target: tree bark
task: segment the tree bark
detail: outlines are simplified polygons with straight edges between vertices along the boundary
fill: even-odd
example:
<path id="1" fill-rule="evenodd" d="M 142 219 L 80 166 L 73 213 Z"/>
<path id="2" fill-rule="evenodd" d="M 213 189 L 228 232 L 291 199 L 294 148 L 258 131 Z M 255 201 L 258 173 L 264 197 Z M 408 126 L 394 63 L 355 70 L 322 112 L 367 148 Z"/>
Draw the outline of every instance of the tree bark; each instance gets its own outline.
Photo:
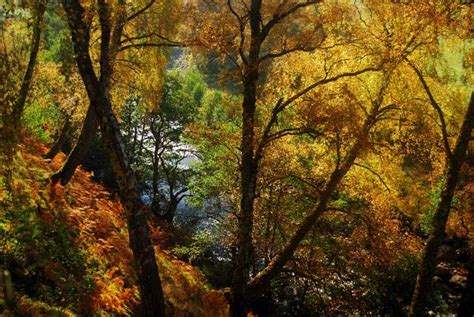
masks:
<path id="1" fill-rule="evenodd" d="M 95 73 L 89 51 L 90 34 L 88 25 L 83 21 L 84 10 L 78 0 L 62 0 L 62 4 L 66 13 L 71 32 L 77 65 L 92 106 L 97 116 L 106 146 L 109 152 L 116 178 L 120 188 L 121 199 L 125 207 L 131 248 L 133 252 L 140 290 L 142 308 L 144 316 L 165 316 L 164 300 L 158 268 L 153 247 L 149 235 L 145 207 L 140 198 L 136 178 L 130 166 L 125 153 L 123 141 L 118 123 L 112 109 L 111 101 L 105 86 L 98 79 Z M 107 60 L 103 55 L 101 57 L 101 67 L 109 67 L 109 63 L 102 63 Z M 111 69 L 103 69 L 100 74 L 111 72 Z M 107 53 L 107 48 L 101 50 L 101 54 Z M 102 35 L 102 41 L 107 36 Z M 101 28 L 103 33 L 105 28 Z"/>
<path id="2" fill-rule="evenodd" d="M 113 69 L 110 65 L 115 56 L 119 46 L 123 27 L 123 24 L 119 21 L 115 24 L 113 30 L 110 26 L 110 18 L 105 2 L 101 1 L 99 4 L 99 14 L 101 29 L 102 30 L 101 37 L 100 82 L 105 93 L 109 94 L 111 76 L 112 76 Z M 61 170 L 54 174 L 51 178 L 52 183 L 55 184 L 60 181 L 61 185 L 66 185 L 71 179 L 75 171 L 84 158 L 95 137 L 99 125 L 96 114 L 94 110 L 94 106 L 91 104 L 88 109 L 79 138 L 74 148 Z"/>
<path id="3" fill-rule="evenodd" d="M 170 200 L 166 208 L 166 212 L 163 214 L 161 218 L 168 223 L 171 224 L 173 223 L 176 212 L 179 202 L 176 196 L 171 193 L 170 192 L 169 198 Z"/>
<path id="4" fill-rule="evenodd" d="M 154 214 L 159 218 L 163 217 L 162 216 L 160 185 L 161 180 L 160 177 L 160 163 L 163 159 L 162 156 L 166 147 L 162 144 L 161 133 L 163 122 L 160 117 L 159 125 L 155 126 L 156 121 L 154 115 L 153 116 L 150 125 L 150 131 L 153 137 L 152 167 L 152 201 L 151 208 Z"/>
<path id="5" fill-rule="evenodd" d="M 474 304 L 473 306 L 474 300 L 474 258 L 472 254 L 471 254 L 468 265 L 468 275 L 466 287 L 463 292 L 460 301 L 459 307 L 457 313 L 459 317 L 470 317 L 474 316 Z"/>
<path id="6" fill-rule="evenodd" d="M 41 35 L 44 13 L 45 13 L 47 1 L 45 0 L 38 0 L 34 19 L 32 40 L 29 59 L 27 67 L 20 89 L 18 96 L 13 109 L 13 122 L 16 128 L 20 128 L 20 122 L 23 111 L 25 106 L 26 100 L 32 80 L 35 67 L 40 44 Z"/>
<path id="7" fill-rule="evenodd" d="M 436 258 L 441 244 L 444 238 L 446 225 L 460 172 L 461 165 L 465 159 L 470 136 L 474 125 L 474 92 L 472 92 L 467 110 L 452 155 L 447 155 L 448 159 L 445 175 L 445 182 L 441 192 L 439 203 L 434 215 L 433 222 L 433 230 L 429 237 L 425 247 L 423 253 L 419 268 L 415 289 L 409 310 L 408 316 L 424 316 L 426 303 L 429 296 L 435 269 L 437 262 Z"/>
<path id="8" fill-rule="evenodd" d="M 154 192 L 152 196 L 152 200 L 151 207 L 150 205 L 151 210 L 156 217 L 160 218 L 161 216 L 160 196 L 160 193 L 158 192 Z"/>
<path id="9" fill-rule="evenodd" d="M 248 63 L 245 67 L 244 82 L 244 97 L 242 107 L 242 120 L 243 124 L 242 128 L 241 145 L 242 156 L 241 169 L 241 193 L 240 210 L 238 222 L 237 241 L 237 251 L 235 264 L 233 270 L 233 275 L 231 287 L 230 315 L 236 317 L 246 316 L 248 308 L 245 296 L 246 288 L 250 277 L 250 273 L 253 262 L 253 256 L 254 250 L 253 241 L 253 221 L 254 205 L 257 175 L 257 163 L 254 158 L 255 129 L 256 91 L 259 75 L 259 59 L 261 44 L 260 36 L 261 30 L 261 16 L 260 12 L 261 6 L 261 0 L 252 0 L 249 15 L 251 32 L 251 36 Z"/>
<path id="10" fill-rule="evenodd" d="M 62 149 L 65 143 L 70 139 L 70 135 L 72 127 L 71 123 L 70 118 L 66 118 L 66 121 L 62 129 L 58 138 L 47 153 L 44 156 L 45 159 L 53 159 Z"/>
<path id="11" fill-rule="evenodd" d="M 98 127 L 97 117 L 94 108 L 91 103 L 88 109 L 81 131 L 80 135 L 76 144 L 61 169 L 50 178 L 53 184 L 60 182 L 63 186 L 67 184 L 71 179 L 77 167 L 79 166 L 86 154 L 95 137 Z"/>

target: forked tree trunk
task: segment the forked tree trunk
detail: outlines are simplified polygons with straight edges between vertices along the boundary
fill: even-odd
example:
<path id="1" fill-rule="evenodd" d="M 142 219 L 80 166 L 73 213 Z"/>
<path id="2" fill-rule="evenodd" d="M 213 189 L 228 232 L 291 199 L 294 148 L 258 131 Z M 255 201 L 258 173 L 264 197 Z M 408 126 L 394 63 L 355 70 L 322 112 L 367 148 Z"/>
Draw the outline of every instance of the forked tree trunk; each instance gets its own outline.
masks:
<path id="1" fill-rule="evenodd" d="M 129 164 L 125 153 L 125 149 L 118 123 L 113 112 L 111 102 L 105 88 L 98 79 L 95 73 L 89 53 L 89 44 L 90 38 L 88 25 L 83 21 L 84 10 L 78 0 L 62 0 L 62 4 L 66 13 L 74 48 L 76 61 L 89 98 L 98 119 L 103 137 L 108 150 L 119 187 L 122 202 L 125 207 L 131 248 L 133 252 L 140 291 L 143 316 L 164 316 L 165 312 L 164 300 L 158 268 L 147 225 L 146 208 L 142 202 L 138 191 L 136 178 Z"/>
<path id="2" fill-rule="evenodd" d="M 348 151 L 346 156 L 338 163 L 321 192 L 318 203 L 312 211 L 307 215 L 299 226 L 297 230 L 278 254 L 274 256 L 268 265 L 253 278 L 246 286 L 245 293 L 245 297 L 247 308 L 254 311 L 258 308 L 260 295 L 269 289 L 270 283 L 282 270 L 284 266 L 291 258 L 306 235 L 311 229 L 319 218 L 326 210 L 332 196 L 338 185 L 353 165 L 360 152 L 368 142 L 369 135 L 372 128 L 376 123 L 381 111 L 384 98 L 385 92 L 390 82 L 391 73 L 385 73 L 384 77 L 376 100 L 372 101 L 373 107 L 365 120 L 358 138 L 355 141 Z"/>
<path id="3" fill-rule="evenodd" d="M 465 159 L 468 145 L 472 130 L 474 126 L 474 92 L 472 92 L 467 110 L 452 155 L 448 155 L 448 160 L 445 175 L 445 181 L 440 196 L 440 200 L 433 218 L 433 230 L 429 237 L 424 250 L 420 264 L 415 289 L 410 306 L 408 316 L 425 316 L 425 306 L 431 290 L 432 280 L 437 263 L 437 257 L 439 249 L 445 235 L 445 228 L 451 207 L 462 164 Z"/>
<path id="4" fill-rule="evenodd" d="M 98 127 L 97 117 L 94 108 L 91 104 L 88 109 L 78 141 L 69 155 L 66 161 L 60 170 L 51 177 L 51 180 L 53 184 L 60 182 L 63 186 L 67 184 L 71 179 L 76 169 L 80 164 L 86 155 L 89 148 L 93 141 L 97 131 Z"/>

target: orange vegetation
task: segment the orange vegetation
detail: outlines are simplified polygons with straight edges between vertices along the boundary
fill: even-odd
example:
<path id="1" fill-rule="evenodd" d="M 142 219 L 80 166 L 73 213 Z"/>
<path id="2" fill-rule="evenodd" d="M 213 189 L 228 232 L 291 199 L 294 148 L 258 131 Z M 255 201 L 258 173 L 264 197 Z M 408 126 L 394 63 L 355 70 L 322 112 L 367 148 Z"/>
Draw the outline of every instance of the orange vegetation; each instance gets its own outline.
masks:
<path id="1" fill-rule="evenodd" d="M 92 274 L 95 285 L 92 292 L 83 298 L 81 311 L 89 311 L 95 313 L 111 313 L 121 316 L 135 315 L 138 313 L 139 295 L 133 268 L 133 258 L 128 245 L 128 234 L 123 208 L 118 197 L 106 192 L 103 186 L 91 180 L 91 174 L 81 169 L 76 172 L 71 182 L 64 187 L 57 185 L 53 187 L 48 183 L 47 176 L 60 167 L 65 158 L 63 154 L 58 155 L 51 163 L 41 157 L 47 150 L 44 145 L 37 144 L 31 139 L 26 139 L 16 157 L 23 162 L 23 168 L 16 169 L 12 190 L 15 197 L 28 197 L 28 204 L 36 204 L 38 214 L 45 223 L 61 220 L 74 234 L 72 243 L 86 252 L 87 259 L 96 261 L 96 268 Z M 202 274 L 190 265 L 176 259 L 170 252 L 161 249 L 158 243 L 167 236 L 153 224 L 152 232 L 168 311 L 175 316 L 223 316 L 227 314 L 227 303 L 221 293 L 212 290 L 206 285 Z M 65 268 L 58 262 L 51 259 L 44 269 L 45 276 L 54 281 Z M 0 203 L 5 203 L 8 195 L 2 187 L 0 195 Z M 6 171 L 2 167 L 1 174 Z"/>

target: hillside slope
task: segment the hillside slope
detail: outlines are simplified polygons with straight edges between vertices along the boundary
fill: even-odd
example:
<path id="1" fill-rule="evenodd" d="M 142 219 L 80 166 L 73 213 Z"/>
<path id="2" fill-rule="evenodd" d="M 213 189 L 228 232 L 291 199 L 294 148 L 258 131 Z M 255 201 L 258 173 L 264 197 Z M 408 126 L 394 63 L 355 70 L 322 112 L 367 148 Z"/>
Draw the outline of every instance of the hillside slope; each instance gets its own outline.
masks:
<path id="1" fill-rule="evenodd" d="M 59 168 L 64 159 L 64 155 L 57 156 L 51 163 L 41 158 L 47 149 L 42 145 L 37 145 L 32 139 L 26 139 L 9 167 L 0 165 L 0 265 L 11 271 L 16 292 L 16 309 L 18 313 L 31 316 L 51 315 L 53 311 L 61 311 L 60 315 L 97 315 L 132 316 L 139 315 L 139 295 L 133 268 L 133 259 L 128 244 L 128 237 L 123 207 L 117 197 L 113 197 L 100 185 L 90 179 L 91 174 L 79 169 L 70 183 L 64 187 L 57 185 L 53 187 L 49 184 L 48 176 Z M 167 235 L 152 224 L 152 234 L 169 314 L 173 316 L 225 316 L 227 309 L 226 301 L 219 293 L 208 288 L 202 275 L 193 267 L 176 259 L 173 255 L 158 246 Z M 11 182 L 7 182 L 7 175 L 11 176 Z"/>

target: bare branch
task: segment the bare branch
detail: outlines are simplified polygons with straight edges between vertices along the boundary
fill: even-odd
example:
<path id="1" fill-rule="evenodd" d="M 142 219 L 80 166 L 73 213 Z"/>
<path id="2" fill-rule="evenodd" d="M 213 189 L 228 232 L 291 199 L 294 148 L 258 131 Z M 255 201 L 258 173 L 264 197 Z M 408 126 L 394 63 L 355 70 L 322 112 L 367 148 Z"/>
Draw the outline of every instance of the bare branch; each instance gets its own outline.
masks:
<path id="1" fill-rule="evenodd" d="M 130 37 L 126 36 L 126 39 L 122 41 L 121 40 L 121 44 L 128 42 L 132 42 L 135 40 L 143 39 L 145 38 L 156 37 L 162 40 L 167 43 L 172 44 L 180 45 L 182 46 L 186 46 L 190 44 L 176 41 L 169 38 L 160 34 L 155 32 L 152 32 L 144 35 L 134 37 Z"/>
<path id="2" fill-rule="evenodd" d="M 121 41 L 120 44 L 122 44 L 128 42 L 133 42 L 133 41 L 142 39 L 151 37 L 157 34 L 154 32 L 143 35 L 132 37 L 130 37 L 125 34 L 124 35 L 126 39 Z"/>
<path id="3" fill-rule="evenodd" d="M 348 72 L 340 74 L 331 78 L 325 78 L 313 83 L 300 91 L 296 93 L 285 101 L 281 103 L 281 108 L 285 108 L 292 103 L 315 88 L 324 84 L 334 82 L 342 78 L 349 77 L 354 77 L 367 72 L 375 71 L 379 71 L 381 69 L 377 67 L 368 67 L 361 70 L 353 72 Z"/>
<path id="4" fill-rule="evenodd" d="M 235 157 L 233 158 L 235 158 L 238 165 L 240 168 L 240 156 L 234 151 L 233 150 L 231 147 L 224 143 L 221 144 Z"/>
<path id="5" fill-rule="evenodd" d="M 304 184 L 309 186 L 319 193 L 317 194 L 321 193 L 322 187 L 321 189 L 321 184 L 316 184 L 316 182 L 314 180 L 306 178 L 303 178 L 294 174 L 292 174 L 288 175 L 289 178 L 293 178 L 299 181 Z"/>
<path id="6" fill-rule="evenodd" d="M 341 140 L 339 132 L 336 135 L 336 141 L 335 139 L 336 147 L 336 154 L 337 158 L 336 163 L 336 169 L 339 169 L 341 161 L 342 156 L 341 155 Z"/>
<path id="7" fill-rule="evenodd" d="M 392 110 L 397 110 L 401 109 L 394 104 L 390 104 L 390 105 L 385 106 L 379 109 L 376 120 L 379 121 L 390 119 L 392 119 L 388 117 L 384 117 L 384 115 L 388 112 Z"/>
<path id="8" fill-rule="evenodd" d="M 334 211 L 339 212 L 355 217 L 357 217 L 362 220 L 365 224 L 367 228 L 368 238 L 371 243 L 373 240 L 373 233 L 378 231 L 374 223 L 374 220 L 369 216 L 361 212 L 354 211 L 350 210 L 347 210 L 343 208 L 339 208 L 331 206 L 328 206 L 327 211 Z"/>
<path id="9" fill-rule="evenodd" d="M 403 57 L 408 64 L 415 72 L 429 98 L 431 105 L 437 113 L 441 124 L 441 130 L 443 138 L 443 141 L 446 153 L 446 154 L 450 160 L 453 155 L 451 151 L 448 137 L 447 128 L 443 112 L 440 106 L 437 102 L 432 94 L 430 89 L 424 78 L 424 77 L 420 70 L 406 57 Z"/>
<path id="10" fill-rule="evenodd" d="M 138 43 L 136 44 L 132 44 L 126 45 L 120 48 L 119 51 L 123 51 L 131 48 L 135 48 L 152 47 L 183 47 L 185 46 L 181 44 L 163 43 Z"/>
<path id="11" fill-rule="evenodd" d="M 281 97 L 276 104 L 272 111 L 272 115 L 269 121 L 265 127 L 263 134 L 255 153 L 254 160 L 254 164 L 256 167 L 259 163 L 259 162 L 263 155 L 263 151 L 268 142 L 267 140 L 270 133 L 271 129 L 276 122 L 278 117 L 278 114 L 285 109 L 281 107 L 283 100 Z"/>
<path id="12" fill-rule="evenodd" d="M 263 26 L 262 30 L 260 34 L 260 39 L 263 43 L 263 41 L 268 35 L 272 28 L 277 24 L 281 22 L 286 18 L 301 9 L 320 2 L 320 0 L 307 0 L 306 2 L 300 3 L 297 4 L 293 6 L 286 11 L 280 14 L 275 14 L 269 22 Z"/>
<path id="13" fill-rule="evenodd" d="M 388 192 L 390 193 L 390 190 L 388 186 L 381 176 L 381 175 L 371 168 L 367 166 L 354 162 L 354 165 L 365 169 L 367 170 L 376 176 L 382 183 Z"/>
<path id="14" fill-rule="evenodd" d="M 298 128 L 291 128 L 283 129 L 274 133 L 270 134 L 267 138 L 266 141 L 267 144 L 272 141 L 279 139 L 285 136 L 292 135 L 310 134 L 311 135 L 315 137 L 322 134 L 318 131 L 314 129 L 306 127 L 300 127 Z"/>
<path id="15" fill-rule="evenodd" d="M 260 58 L 260 62 L 262 62 L 268 59 L 271 59 L 281 57 L 293 52 L 309 52 L 313 51 L 317 48 L 316 46 L 306 47 L 300 45 L 292 48 L 285 49 L 279 52 L 273 53 L 269 53 Z"/>
<path id="16" fill-rule="evenodd" d="M 141 9 L 140 9 L 131 15 L 127 18 L 127 22 L 128 22 L 134 19 L 143 13 L 148 9 L 154 4 L 156 0 L 151 0 L 150 2 Z"/>
<path id="17" fill-rule="evenodd" d="M 265 146 L 271 141 L 292 133 L 293 130 L 293 134 L 311 133 L 317 132 L 317 131 L 306 128 L 303 131 L 302 128 L 296 128 L 292 130 L 283 130 L 272 135 L 270 141 L 270 131 L 277 120 L 278 114 L 285 110 L 285 108 L 296 100 L 309 92 L 313 89 L 321 85 L 336 81 L 341 78 L 356 76 L 369 71 L 378 71 L 379 68 L 370 67 L 357 71 L 340 74 L 331 78 L 325 78 L 310 85 L 292 96 L 285 101 L 281 97 L 272 110 L 272 115 L 265 128 L 261 139 L 254 156 L 254 164 L 257 165 L 262 157 Z M 297 129 L 299 132 L 295 133 Z"/>
<path id="18" fill-rule="evenodd" d="M 230 11 L 231 11 L 231 13 L 235 16 L 241 26 L 243 23 L 242 19 L 234 9 L 232 6 L 231 1 L 232 0 L 228 0 L 227 3 L 228 6 Z"/>
<path id="19" fill-rule="evenodd" d="M 240 37 L 239 50 L 238 48 L 239 54 L 244 64 L 247 64 L 247 59 L 244 52 L 245 34 L 245 28 L 246 22 L 244 21 L 244 17 L 240 17 L 233 7 L 232 8 L 231 0 L 228 0 L 227 2 L 229 9 L 231 12 L 236 18 L 239 24 Z"/>
<path id="20" fill-rule="evenodd" d="M 190 194 L 183 194 L 185 195 L 181 195 L 177 200 L 178 204 L 185 198 L 188 197 L 192 197 L 192 195 Z"/>
<path id="21" fill-rule="evenodd" d="M 183 187 L 174 194 L 176 197 L 187 192 L 188 190 L 188 188 L 184 187 Z"/>

